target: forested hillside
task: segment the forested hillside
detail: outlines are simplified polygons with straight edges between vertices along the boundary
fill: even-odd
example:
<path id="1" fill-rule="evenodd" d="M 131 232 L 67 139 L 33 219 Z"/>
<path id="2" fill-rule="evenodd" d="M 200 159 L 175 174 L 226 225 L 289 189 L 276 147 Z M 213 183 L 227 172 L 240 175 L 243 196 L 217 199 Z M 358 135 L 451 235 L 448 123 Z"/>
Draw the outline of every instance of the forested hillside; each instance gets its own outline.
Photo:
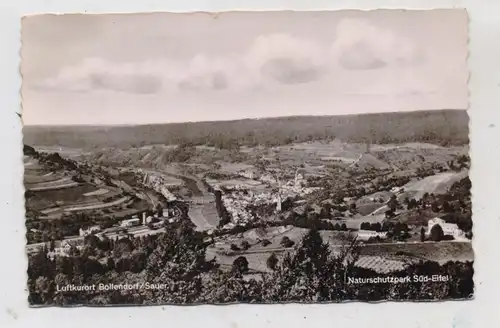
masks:
<path id="1" fill-rule="evenodd" d="M 24 143 L 37 146 L 54 146 L 81 148 L 108 147 L 130 148 L 149 144 L 204 144 L 224 148 L 229 148 L 239 145 L 253 146 L 258 145 L 281 145 L 293 142 L 302 142 L 337 138 L 346 142 L 364 142 L 369 140 L 373 143 L 425 142 L 448 146 L 468 143 L 468 116 L 465 110 L 442 110 L 438 111 L 423 111 L 336 116 L 303 116 L 257 119 L 247 119 L 232 121 L 202 122 L 142 125 L 132 126 L 30 126 L 24 127 Z"/>

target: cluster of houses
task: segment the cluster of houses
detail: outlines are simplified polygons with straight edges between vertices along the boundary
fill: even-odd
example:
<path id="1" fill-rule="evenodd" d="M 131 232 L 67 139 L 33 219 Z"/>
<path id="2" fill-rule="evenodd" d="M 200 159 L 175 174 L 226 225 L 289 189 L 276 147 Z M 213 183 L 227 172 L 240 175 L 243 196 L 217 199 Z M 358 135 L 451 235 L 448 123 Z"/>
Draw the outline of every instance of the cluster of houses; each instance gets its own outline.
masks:
<path id="1" fill-rule="evenodd" d="M 120 221 L 119 226 L 114 230 L 124 230 L 133 227 L 150 225 L 154 228 L 159 228 L 163 227 L 165 221 L 169 223 L 173 223 L 176 219 L 176 214 L 175 209 L 164 209 L 161 216 L 157 213 L 151 216 L 147 216 L 144 211 L 141 218 L 137 215 L 132 216 L 132 218 Z M 80 228 L 79 235 L 83 237 L 93 234 L 97 234 L 102 232 L 102 228 L 98 225 L 94 225 L 84 229 Z M 109 230 L 109 229 L 105 232 L 116 232 L 113 230 Z"/>
<path id="2" fill-rule="evenodd" d="M 430 219 L 427 226 L 426 235 L 429 236 L 431 231 L 434 226 L 439 225 L 442 229 L 444 236 L 451 236 L 455 238 L 460 238 L 464 236 L 464 231 L 459 228 L 457 224 L 452 223 L 448 223 L 444 220 L 440 218 L 436 217 L 437 218 Z M 386 239 L 387 237 L 387 231 L 358 230 L 357 235 L 358 240 L 368 240 L 373 238 Z"/>
<path id="3" fill-rule="evenodd" d="M 118 240 L 122 235 L 118 234 L 125 231 L 128 228 L 144 225 L 148 225 L 155 230 L 163 227 L 165 221 L 171 223 L 177 220 L 175 210 L 171 209 L 163 209 L 162 217 L 157 214 L 153 216 L 146 216 L 145 212 L 142 213 L 142 219 L 137 214 L 130 219 L 121 221 L 118 226 L 107 229 L 103 232 L 102 228 L 98 225 L 90 226 L 85 229 L 80 229 L 79 234 L 81 238 L 93 234 L 98 236 L 104 233 L 117 233 Z M 73 239 L 69 240 L 55 241 L 55 247 L 51 250 L 47 252 L 47 256 L 52 259 L 59 256 L 69 256 L 72 249 L 82 250 L 83 246 L 83 239 Z M 42 244 L 41 246 L 28 248 L 28 253 L 33 253 L 41 251 L 44 247 Z"/>
<path id="4" fill-rule="evenodd" d="M 55 259 L 57 257 L 65 256 L 69 256 L 71 252 L 71 249 L 74 248 L 78 250 L 81 250 L 84 246 L 76 242 L 64 241 L 62 241 L 59 246 L 48 252 L 47 253 L 47 257 L 51 259 Z"/>
<path id="5" fill-rule="evenodd" d="M 160 193 L 169 201 L 174 201 L 178 198 L 167 188 L 171 187 L 170 188 L 182 185 L 182 181 L 179 182 L 175 180 L 173 181 L 170 180 L 161 175 L 146 173 L 144 177 L 143 183 L 148 186 Z"/>
<path id="6" fill-rule="evenodd" d="M 253 181 L 259 184 L 258 186 L 250 183 L 237 183 L 231 184 L 232 180 L 221 182 L 215 180 L 207 179 L 206 182 L 214 188 L 220 188 L 222 185 L 226 190 L 231 192 L 222 195 L 222 201 L 226 210 L 229 212 L 232 218 L 231 226 L 238 225 L 243 225 L 255 219 L 254 215 L 248 211 L 249 205 L 259 206 L 271 204 L 276 204 L 276 212 L 280 212 L 281 208 L 282 202 L 288 198 L 294 198 L 297 196 L 304 196 L 313 192 L 319 188 L 310 188 L 306 187 L 306 181 L 304 173 L 298 171 L 294 179 L 287 181 L 283 184 L 278 181 L 270 174 L 262 175 L 257 178 L 260 180 L 247 180 Z M 248 179 L 257 177 L 253 170 L 245 170 L 238 174 Z M 264 184 L 278 184 L 278 192 L 270 191 Z M 266 188 L 257 188 L 262 185 Z"/>
<path id="7" fill-rule="evenodd" d="M 387 231 L 382 231 L 364 230 L 358 230 L 357 235 L 357 239 L 360 240 L 365 241 L 373 238 L 377 238 L 382 239 L 382 240 L 387 238 Z"/>

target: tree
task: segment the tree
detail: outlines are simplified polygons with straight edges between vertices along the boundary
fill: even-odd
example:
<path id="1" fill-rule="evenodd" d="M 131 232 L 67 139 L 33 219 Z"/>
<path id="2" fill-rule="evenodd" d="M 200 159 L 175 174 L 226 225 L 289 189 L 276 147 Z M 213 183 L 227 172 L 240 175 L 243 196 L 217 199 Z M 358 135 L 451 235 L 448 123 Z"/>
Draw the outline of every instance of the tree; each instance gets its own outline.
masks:
<path id="1" fill-rule="evenodd" d="M 393 212 L 395 212 L 399 204 L 395 195 L 392 195 L 390 201 L 389 199 L 387 206 L 388 204 L 389 209 Z"/>
<path id="2" fill-rule="evenodd" d="M 156 214 L 160 217 L 163 215 L 163 207 L 161 203 L 157 203 L 159 204 L 156 204 L 155 209 Z"/>
<path id="3" fill-rule="evenodd" d="M 431 208 L 433 212 L 438 212 L 440 211 L 440 207 L 438 202 L 437 201 L 434 201 L 433 203 L 432 201 Z"/>
<path id="4" fill-rule="evenodd" d="M 357 210 L 356 203 L 351 203 L 349 207 L 350 212 L 354 214 L 358 211 Z"/>
<path id="5" fill-rule="evenodd" d="M 50 304 L 52 300 L 52 296 L 54 292 L 54 284 L 52 280 L 44 276 L 41 276 L 36 279 L 35 286 L 35 291 L 38 296 L 39 297 L 42 304 Z"/>
<path id="6" fill-rule="evenodd" d="M 271 242 L 267 239 L 263 239 L 261 242 L 262 246 L 265 247 L 271 244 Z"/>
<path id="7" fill-rule="evenodd" d="M 423 242 L 425 241 L 425 229 L 423 226 L 420 231 L 420 241 Z"/>
<path id="8" fill-rule="evenodd" d="M 206 249 L 207 245 L 203 242 L 204 234 L 195 230 L 189 223 L 182 224 L 184 220 L 173 225 L 172 228 L 178 225 L 177 229 L 168 229 L 156 238 L 154 249 L 147 259 L 145 271 L 146 275 L 145 279 L 153 283 L 166 284 L 169 288 L 149 291 L 152 295 L 148 296 L 148 299 L 160 303 L 187 303 L 195 301 L 201 293 L 202 278 L 202 274 L 213 268 L 215 260 L 206 261 Z"/>
<path id="9" fill-rule="evenodd" d="M 382 230 L 382 226 L 379 222 L 375 222 L 370 225 L 370 229 L 374 231 L 378 231 L 377 232 Z"/>
<path id="10" fill-rule="evenodd" d="M 54 252 L 55 248 L 55 241 L 52 239 L 50 242 L 49 250 L 52 252 Z"/>
<path id="11" fill-rule="evenodd" d="M 405 197 L 403 202 L 407 207 L 408 210 L 410 206 L 410 202 L 409 197 Z"/>
<path id="12" fill-rule="evenodd" d="M 363 222 L 362 224 L 361 222 L 360 229 L 361 230 L 369 230 L 370 228 L 370 223 L 368 222 Z"/>
<path id="13" fill-rule="evenodd" d="M 284 236 L 281 241 L 280 243 L 282 247 L 288 248 L 292 247 L 294 244 L 294 243 L 288 236 Z"/>
<path id="14" fill-rule="evenodd" d="M 473 232 L 471 231 L 470 231 L 466 233 L 465 236 L 467 238 L 470 240 L 471 240 L 473 236 Z"/>
<path id="15" fill-rule="evenodd" d="M 274 252 L 268 258 L 266 262 L 268 268 L 274 271 L 275 270 L 278 263 L 278 259 Z"/>
<path id="16" fill-rule="evenodd" d="M 442 207 L 443 211 L 443 212 L 448 213 L 453 211 L 453 210 L 449 202 L 445 200 L 443 203 Z"/>
<path id="17" fill-rule="evenodd" d="M 407 205 L 407 209 L 412 209 L 417 207 L 418 205 L 417 201 L 413 198 L 412 197 L 409 201 L 409 203 Z"/>
<path id="18" fill-rule="evenodd" d="M 430 233 L 430 237 L 429 235 L 430 240 L 437 242 L 441 241 L 443 239 L 444 235 L 444 233 L 442 227 L 438 224 L 436 224 L 431 228 Z"/>
<path id="19" fill-rule="evenodd" d="M 246 240 L 243 240 L 241 243 L 241 249 L 246 250 L 247 250 L 251 247 L 250 243 Z"/>
<path id="20" fill-rule="evenodd" d="M 247 272 L 249 268 L 248 267 L 248 260 L 243 256 L 239 256 L 233 263 L 233 272 L 239 273 L 241 274 Z"/>
<path id="21" fill-rule="evenodd" d="M 300 243 L 291 252 L 286 252 L 278 267 L 268 276 L 263 277 L 262 297 L 266 300 L 294 301 L 299 302 L 316 302 L 346 299 L 346 277 L 351 275 L 352 265 L 358 260 L 353 247 L 355 240 L 349 241 L 338 248 L 338 252 L 331 252 L 328 243 L 324 242 L 317 230 L 311 229 L 302 239 Z"/>

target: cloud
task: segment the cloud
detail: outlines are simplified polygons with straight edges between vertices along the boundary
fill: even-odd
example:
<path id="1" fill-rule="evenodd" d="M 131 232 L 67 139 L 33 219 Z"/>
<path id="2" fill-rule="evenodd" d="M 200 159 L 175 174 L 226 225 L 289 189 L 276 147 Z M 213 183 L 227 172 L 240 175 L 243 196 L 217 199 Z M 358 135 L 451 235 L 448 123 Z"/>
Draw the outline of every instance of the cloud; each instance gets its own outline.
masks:
<path id="1" fill-rule="evenodd" d="M 79 92 L 102 90 L 140 94 L 152 94 L 167 90 L 182 92 L 206 90 L 215 92 L 228 89 L 241 89 L 264 88 L 275 85 L 280 86 L 309 83 L 328 77 L 335 77 L 335 70 L 374 70 L 396 65 L 415 65 L 418 58 L 416 49 L 408 40 L 397 35 L 392 31 L 375 26 L 366 21 L 349 19 L 339 22 L 336 32 L 336 41 L 332 44 L 323 44 L 316 41 L 285 34 L 261 35 L 241 53 L 217 57 L 199 54 L 190 59 L 184 60 L 161 59 L 161 60 L 124 63 L 109 62 L 102 59 L 87 59 L 76 65 L 65 67 L 54 77 L 43 81 L 38 85 L 45 88 Z"/>
<path id="2" fill-rule="evenodd" d="M 338 63 L 344 68 L 350 70 L 362 70 L 383 68 L 389 65 L 410 66 L 417 64 L 422 59 L 421 55 L 415 45 L 408 39 L 397 34 L 392 30 L 376 26 L 364 20 L 358 19 L 343 19 L 337 27 L 337 39 L 333 45 L 331 50 L 334 57 L 338 58 Z"/>
<path id="3" fill-rule="evenodd" d="M 155 93 L 162 89 L 162 78 L 156 75 L 144 65 L 127 64 L 117 65 L 105 61 L 101 59 L 91 58 L 83 61 L 78 65 L 63 68 L 56 77 L 47 79 L 35 85 L 45 89 L 60 89 L 72 92 L 82 92 L 106 90 L 142 94 L 150 94 Z"/>

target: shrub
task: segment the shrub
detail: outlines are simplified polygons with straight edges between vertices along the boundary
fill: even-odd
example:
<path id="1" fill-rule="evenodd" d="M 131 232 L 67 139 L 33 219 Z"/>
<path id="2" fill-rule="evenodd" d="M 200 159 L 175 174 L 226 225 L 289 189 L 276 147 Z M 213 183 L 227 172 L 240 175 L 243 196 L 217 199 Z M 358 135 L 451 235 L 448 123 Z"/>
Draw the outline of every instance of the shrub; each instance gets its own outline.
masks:
<path id="1" fill-rule="evenodd" d="M 278 259 L 274 252 L 268 258 L 266 262 L 268 268 L 274 271 L 275 270 L 278 263 Z"/>
<path id="2" fill-rule="evenodd" d="M 248 260 L 243 256 L 239 256 L 233 263 L 233 271 L 239 273 L 244 273 L 248 271 Z"/>
<path id="3" fill-rule="evenodd" d="M 248 250 L 251 246 L 248 241 L 244 240 L 243 240 L 240 245 L 241 249 L 246 250 Z"/>
<path id="4" fill-rule="evenodd" d="M 261 242 L 262 246 L 265 247 L 271 244 L 271 242 L 267 239 L 263 239 Z"/>
<path id="5" fill-rule="evenodd" d="M 295 244 L 289 237 L 285 236 L 284 236 L 281 241 L 280 243 L 281 245 L 282 246 L 286 248 L 290 248 L 291 247 Z"/>

